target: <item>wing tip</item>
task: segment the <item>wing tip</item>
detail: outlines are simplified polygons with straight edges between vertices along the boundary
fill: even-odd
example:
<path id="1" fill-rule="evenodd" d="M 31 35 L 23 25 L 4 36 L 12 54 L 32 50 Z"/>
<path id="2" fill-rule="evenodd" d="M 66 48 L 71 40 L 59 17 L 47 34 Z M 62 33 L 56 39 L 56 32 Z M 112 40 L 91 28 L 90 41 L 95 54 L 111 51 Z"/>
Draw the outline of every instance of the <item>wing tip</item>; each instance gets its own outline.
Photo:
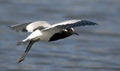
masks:
<path id="1" fill-rule="evenodd" d="M 84 23 L 84 25 L 98 25 L 100 24 L 87 20 L 82 20 L 80 21 Z"/>

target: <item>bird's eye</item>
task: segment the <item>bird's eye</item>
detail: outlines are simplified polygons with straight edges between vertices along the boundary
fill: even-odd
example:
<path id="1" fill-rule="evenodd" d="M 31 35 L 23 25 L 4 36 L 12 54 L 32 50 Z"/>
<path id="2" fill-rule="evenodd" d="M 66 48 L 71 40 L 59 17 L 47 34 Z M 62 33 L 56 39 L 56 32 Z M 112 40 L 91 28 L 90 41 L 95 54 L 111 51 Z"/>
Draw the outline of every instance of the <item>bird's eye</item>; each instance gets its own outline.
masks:
<path id="1" fill-rule="evenodd" d="M 63 29 L 63 31 L 67 32 L 68 30 L 67 29 Z"/>

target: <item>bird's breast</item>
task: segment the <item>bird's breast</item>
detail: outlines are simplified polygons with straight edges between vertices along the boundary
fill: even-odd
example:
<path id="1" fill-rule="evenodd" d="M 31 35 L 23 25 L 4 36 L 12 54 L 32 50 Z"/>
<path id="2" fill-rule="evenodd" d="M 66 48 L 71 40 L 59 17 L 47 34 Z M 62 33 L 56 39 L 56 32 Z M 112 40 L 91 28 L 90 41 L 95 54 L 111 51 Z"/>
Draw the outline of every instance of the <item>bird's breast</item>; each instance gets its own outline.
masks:
<path id="1" fill-rule="evenodd" d="M 53 34 L 51 33 L 44 33 L 43 31 L 43 35 L 40 36 L 40 40 L 43 41 L 49 41 Z"/>

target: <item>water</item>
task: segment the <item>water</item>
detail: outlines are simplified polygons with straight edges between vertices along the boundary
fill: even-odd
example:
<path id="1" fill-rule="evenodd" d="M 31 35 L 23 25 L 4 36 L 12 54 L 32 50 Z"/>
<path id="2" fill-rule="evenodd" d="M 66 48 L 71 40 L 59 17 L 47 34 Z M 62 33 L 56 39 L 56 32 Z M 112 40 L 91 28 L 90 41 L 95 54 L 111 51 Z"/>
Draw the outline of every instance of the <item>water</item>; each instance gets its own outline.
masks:
<path id="1" fill-rule="evenodd" d="M 57 0 L 6 0 L 1 0 L 0 3 L 0 37 L 0 70 L 3 71 L 19 71 L 23 70 L 36 71 L 40 70 L 43 71 L 120 71 L 120 43 L 119 45 L 120 39 L 120 34 L 119 30 L 120 22 L 119 20 L 120 16 L 119 11 L 120 13 L 120 0 L 67 0 L 63 0 L 65 1 Z M 99 23 L 99 25 L 95 27 L 81 27 L 81 30 L 78 31 L 81 32 L 79 36 L 74 35 L 65 39 L 54 42 L 39 42 L 34 44 L 27 57 L 22 63 L 18 64 L 16 62 L 17 58 L 19 58 L 24 51 L 27 45 L 23 46 L 17 46 L 16 43 L 20 40 L 24 39 L 28 34 L 15 32 L 9 29 L 8 26 L 15 24 L 39 20 L 44 20 L 50 22 L 51 24 L 53 23 L 60 22 L 65 20 L 69 20 L 70 19 L 86 19 L 94 21 L 98 23 Z"/>

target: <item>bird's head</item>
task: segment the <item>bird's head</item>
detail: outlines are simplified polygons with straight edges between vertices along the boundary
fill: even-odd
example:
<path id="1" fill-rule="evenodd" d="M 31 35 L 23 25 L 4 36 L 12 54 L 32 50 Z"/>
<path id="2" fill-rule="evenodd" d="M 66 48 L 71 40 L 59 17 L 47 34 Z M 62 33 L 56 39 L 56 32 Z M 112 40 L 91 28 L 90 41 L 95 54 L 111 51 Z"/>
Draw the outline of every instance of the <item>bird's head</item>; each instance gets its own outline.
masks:
<path id="1" fill-rule="evenodd" d="M 76 31 L 75 33 L 75 30 L 73 28 L 72 28 L 65 29 L 66 32 L 72 35 L 72 34 L 79 35 Z"/>

